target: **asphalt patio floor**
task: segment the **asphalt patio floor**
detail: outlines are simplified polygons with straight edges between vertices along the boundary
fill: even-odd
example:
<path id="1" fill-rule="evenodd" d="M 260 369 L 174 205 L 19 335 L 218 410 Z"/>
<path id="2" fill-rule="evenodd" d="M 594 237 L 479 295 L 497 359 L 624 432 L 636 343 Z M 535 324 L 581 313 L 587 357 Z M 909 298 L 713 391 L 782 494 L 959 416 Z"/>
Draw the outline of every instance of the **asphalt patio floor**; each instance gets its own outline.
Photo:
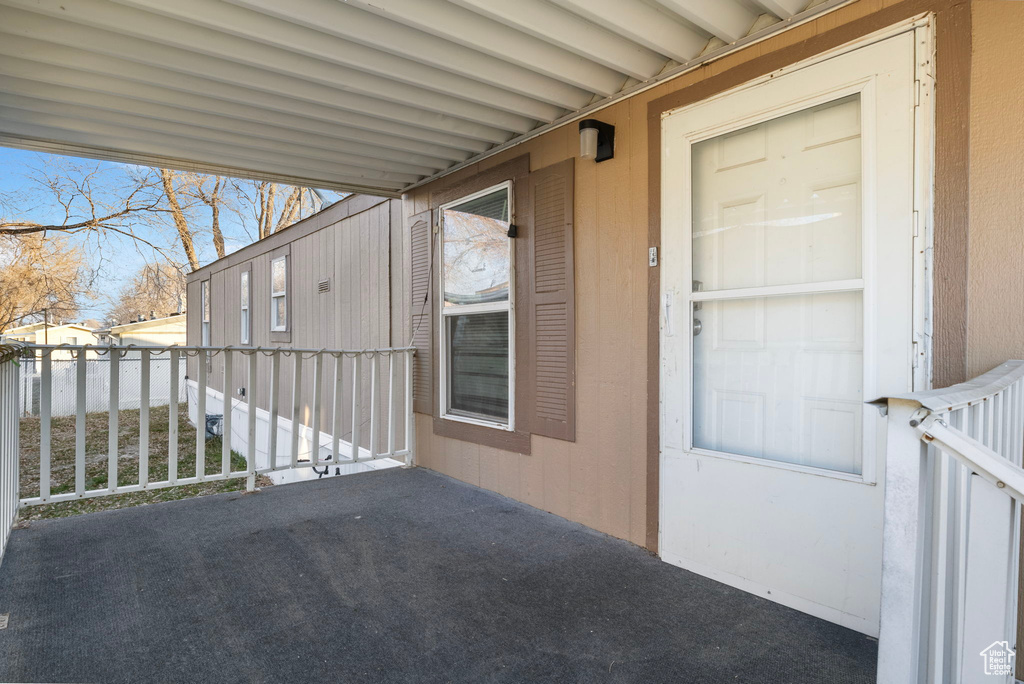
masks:
<path id="1" fill-rule="evenodd" d="M 760 682 L 811 683 L 874 682 L 877 643 L 868 637 L 668 565 L 642 549 L 539 510 L 424 469 L 387 470 L 272 487 L 254 494 L 230 493 L 33 523 L 14 532 L 0 571 L 0 614 L 9 613 L 9 626 L 0 632 L 0 682 L 19 682 Z"/>

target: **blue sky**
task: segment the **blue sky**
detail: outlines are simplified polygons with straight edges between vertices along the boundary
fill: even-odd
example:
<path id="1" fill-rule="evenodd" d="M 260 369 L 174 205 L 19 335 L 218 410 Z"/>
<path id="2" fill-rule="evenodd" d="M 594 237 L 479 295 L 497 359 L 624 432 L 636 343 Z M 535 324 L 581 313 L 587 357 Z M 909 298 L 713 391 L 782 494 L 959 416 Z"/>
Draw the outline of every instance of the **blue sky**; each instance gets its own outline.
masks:
<path id="1" fill-rule="evenodd" d="M 31 176 L 53 163 L 70 163 L 100 170 L 103 183 L 110 188 L 122 187 L 130 182 L 129 175 L 132 171 L 141 172 L 142 168 L 111 162 L 69 158 L 9 148 L 0 148 L 0 194 L 17 196 L 16 206 L 19 217 L 42 223 L 59 224 L 64 220 L 63 208 L 54 202 L 50 193 L 31 180 Z M 147 262 L 161 259 L 153 250 L 129 238 L 110 235 L 103 238 L 82 234 L 71 239 L 81 244 L 89 255 L 92 268 L 96 270 L 95 288 L 100 296 L 93 301 L 83 301 L 80 317 L 102 320 L 110 302 L 104 295 L 113 296 Z M 255 219 L 248 218 L 249 211 L 246 206 L 243 210 L 246 220 L 234 211 L 222 211 L 220 220 L 228 253 L 254 241 Z M 150 226 L 139 224 L 133 228 L 139 236 L 166 249 L 180 262 L 186 262 L 169 217 L 160 225 Z M 202 233 L 195 239 L 201 265 L 216 259 L 209 231 L 210 223 L 208 211 L 195 213 L 193 224 Z M 328 202 L 341 197 L 337 193 L 327 192 Z"/>

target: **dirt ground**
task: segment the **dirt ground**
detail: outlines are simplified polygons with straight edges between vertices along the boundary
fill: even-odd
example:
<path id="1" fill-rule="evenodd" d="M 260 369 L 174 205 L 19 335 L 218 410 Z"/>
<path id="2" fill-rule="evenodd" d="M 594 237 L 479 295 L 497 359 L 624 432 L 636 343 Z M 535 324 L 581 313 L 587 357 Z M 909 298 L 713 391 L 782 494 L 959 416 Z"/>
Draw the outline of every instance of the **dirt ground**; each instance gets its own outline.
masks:
<path id="1" fill-rule="evenodd" d="M 247 481 L 243 478 L 98 497 L 22 508 L 19 514 L 19 521 L 70 516 L 83 513 L 122 508 L 216 493 L 244 490 Z M 75 491 L 76 416 L 51 418 L 51 495 Z M 109 418 L 107 411 L 86 414 L 85 447 L 85 485 L 87 490 L 107 487 L 108 472 Z M 20 422 L 20 449 L 21 453 L 20 486 L 22 499 L 40 495 L 40 418 L 27 416 Z M 119 411 L 118 434 L 118 486 L 139 483 L 139 409 Z M 149 465 L 149 483 L 168 480 L 169 408 L 164 406 L 150 408 Z M 178 407 L 178 478 L 196 475 L 195 429 L 188 421 L 187 403 Z M 221 438 L 207 439 L 205 454 L 205 474 L 219 473 L 222 467 Z M 246 470 L 245 457 L 233 451 L 231 457 L 231 471 Z M 257 476 L 257 487 L 272 485 L 268 477 Z"/>

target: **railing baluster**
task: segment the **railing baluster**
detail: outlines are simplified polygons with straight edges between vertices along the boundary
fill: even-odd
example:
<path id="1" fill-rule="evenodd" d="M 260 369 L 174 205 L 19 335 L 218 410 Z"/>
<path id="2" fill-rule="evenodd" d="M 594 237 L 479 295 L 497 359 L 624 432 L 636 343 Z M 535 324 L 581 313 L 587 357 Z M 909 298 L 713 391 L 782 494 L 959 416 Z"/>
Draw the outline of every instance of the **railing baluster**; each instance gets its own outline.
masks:
<path id="1" fill-rule="evenodd" d="M 196 476 L 201 482 L 205 477 L 206 420 L 207 384 L 207 366 L 208 352 L 204 349 L 199 351 L 197 356 L 198 372 L 197 397 L 196 438 Z"/>
<path id="2" fill-rule="evenodd" d="M 1017 403 L 1015 415 L 1015 434 L 1017 438 L 1012 461 L 1016 465 L 1020 466 L 1024 465 L 1024 381 L 1018 380 L 1015 384 L 1017 399 Z"/>
<path id="3" fill-rule="evenodd" d="M 280 356 L 292 353 L 295 357 L 291 404 L 292 425 L 290 462 L 282 463 L 281 469 L 297 466 L 304 431 L 312 431 L 309 460 L 303 458 L 302 465 L 327 465 L 321 454 L 320 437 L 330 422 L 332 455 L 340 462 L 348 417 L 345 404 L 351 388 L 351 462 L 386 457 L 403 458 L 412 465 L 415 427 L 412 412 L 412 349 L 332 350 L 186 347 L 130 348 L 138 356 L 139 440 L 138 482 L 119 487 L 120 406 L 133 388 L 120 381 L 125 348 L 113 346 L 103 351 L 109 356 L 106 409 L 108 429 L 106 465 L 107 486 L 89 488 L 86 450 L 92 401 L 89 384 L 93 362 L 88 345 L 72 346 L 75 408 L 74 491 L 53 494 L 53 452 L 52 421 L 56 398 L 52 346 L 41 345 L 39 495 L 15 500 L 16 505 L 32 505 L 245 477 L 251 490 L 259 473 L 277 469 L 280 410 Z M 206 476 L 206 424 L 212 354 L 224 352 L 224 434 L 219 472 Z M 194 353 L 196 358 L 196 474 L 182 477 L 179 453 L 181 420 L 178 408 L 182 397 L 181 364 Z M 239 350 L 249 359 L 247 371 L 247 464 L 245 470 L 232 470 L 234 362 Z M 270 381 L 269 467 L 265 470 L 259 467 L 260 414 L 256 397 L 263 385 L 258 381 L 259 353 L 271 355 Z M 162 402 L 166 396 L 168 410 L 167 479 L 150 473 L 153 432 L 153 402 Z M 21 395 L 22 373 L 0 369 L 8 396 Z M 303 394 L 303 353 L 313 357 L 311 402 Z M 11 415 L 1 439 L 16 433 L 21 404 L 4 402 Z M 333 397 L 325 397 L 325 357 L 335 357 Z M 371 402 L 367 414 L 369 429 L 367 455 L 362 454 L 361 441 L 366 438 L 363 414 L 365 401 Z M 400 448 L 399 417 L 404 409 L 405 449 Z M 345 355 L 354 355 L 351 382 L 345 369 Z M 161 362 L 166 351 L 168 374 L 165 382 Z M 1017 411 L 1017 401 L 1003 409 L 1008 415 Z M 383 357 L 388 359 L 386 386 L 383 377 Z M 364 383 L 365 363 L 371 363 L 370 376 Z M 185 391 L 191 401 L 191 382 Z M 166 395 L 164 388 L 153 385 L 167 382 Z M 398 368 L 399 355 L 406 367 Z M 1020 397 L 1013 390 L 1006 397 Z M 312 410 L 312 421 L 304 415 Z"/>
<path id="4" fill-rule="evenodd" d="M 302 369 L 303 361 L 301 352 L 295 352 L 294 357 L 293 372 L 294 370 L 292 401 L 292 427 L 290 444 L 291 452 L 291 468 L 297 467 L 298 461 L 298 452 L 300 432 L 300 420 L 302 401 L 301 393 L 302 387 Z"/>
<path id="5" fill-rule="evenodd" d="M 247 468 L 248 472 L 247 483 L 247 489 L 251 492 L 255 487 L 255 482 L 257 467 L 257 453 L 256 449 L 257 429 L 257 405 L 255 401 L 257 388 L 258 358 L 257 352 L 248 354 L 248 374 L 246 391 L 248 428 L 247 433 Z"/>
<path id="6" fill-rule="evenodd" d="M 117 489 L 118 481 L 119 449 L 119 421 L 120 399 L 120 350 L 112 348 L 108 351 L 109 360 L 108 437 L 107 480 L 107 489 L 114 493 Z"/>
<path id="7" fill-rule="evenodd" d="M 280 373 L 280 351 L 274 351 L 271 356 L 271 374 L 269 390 L 269 434 L 268 469 L 277 470 L 277 454 L 279 423 L 279 396 Z"/>
<path id="8" fill-rule="evenodd" d="M 406 450 L 406 466 L 411 468 L 414 464 L 415 426 L 415 420 L 413 408 L 413 378 L 414 350 L 407 350 L 404 355 L 405 365 L 405 385 L 404 389 L 405 403 L 405 412 L 406 428 L 405 432 Z"/>
<path id="9" fill-rule="evenodd" d="M 390 457 L 394 455 L 396 449 L 395 440 L 396 431 L 394 411 L 396 398 L 395 393 L 395 363 L 396 357 L 394 352 L 390 352 L 387 356 L 388 362 L 388 400 L 387 423 L 388 427 L 387 442 L 387 455 Z"/>
<path id="10" fill-rule="evenodd" d="M 231 434 L 233 407 L 233 383 L 232 352 L 224 349 L 223 356 L 223 411 L 222 434 L 222 448 L 221 453 L 222 457 L 221 470 L 222 474 L 226 476 L 231 472 Z"/>
<path id="11" fill-rule="evenodd" d="M 359 453 L 361 434 L 361 405 L 362 383 L 362 364 L 363 354 L 357 354 L 354 358 L 353 381 L 352 439 L 351 452 L 352 462 L 359 462 Z"/>
<path id="12" fill-rule="evenodd" d="M 84 348 L 79 348 L 78 353 L 76 367 L 76 431 L 75 490 L 76 496 L 81 497 L 85 490 L 85 463 L 86 429 L 87 389 L 87 363 L 86 352 Z"/>
<path id="13" fill-rule="evenodd" d="M 335 358 L 334 389 L 332 407 L 332 458 L 336 464 L 340 459 L 340 438 L 342 430 L 343 394 L 343 366 L 344 354 L 337 354 Z"/>
<path id="14" fill-rule="evenodd" d="M 179 389 L 179 352 L 173 348 L 169 353 L 169 402 L 168 409 L 169 413 L 168 420 L 168 481 L 173 484 L 177 482 L 178 476 L 178 455 L 179 427 L 178 423 Z"/>
<path id="15" fill-rule="evenodd" d="M 142 349 L 140 353 L 140 437 L 139 448 L 139 485 L 144 488 L 148 485 L 149 477 L 149 453 L 150 431 L 149 419 L 150 415 L 150 373 L 151 367 L 150 363 L 151 357 L 149 349 Z"/>
<path id="16" fill-rule="evenodd" d="M 314 356 L 313 379 L 313 396 L 312 433 L 310 459 L 312 465 L 320 465 L 320 460 L 319 456 L 320 450 L 319 446 L 320 424 L 321 420 L 320 413 L 321 409 L 322 377 L 322 354 L 318 353 Z"/>
<path id="17" fill-rule="evenodd" d="M 379 363 L 379 355 L 375 354 L 370 354 L 369 358 L 371 369 L 370 394 L 370 429 L 369 458 L 372 460 L 378 458 L 379 448 L 379 405 L 378 371 Z"/>
<path id="18" fill-rule="evenodd" d="M 52 398 L 52 362 L 50 350 L 43 350 L 41 359 L 40 411 L 41 415 L 40 428 L 40 497 L 43 502 L 49 501 L 51 490 L 51 451 L 52 437 L 51 420 Z"/>

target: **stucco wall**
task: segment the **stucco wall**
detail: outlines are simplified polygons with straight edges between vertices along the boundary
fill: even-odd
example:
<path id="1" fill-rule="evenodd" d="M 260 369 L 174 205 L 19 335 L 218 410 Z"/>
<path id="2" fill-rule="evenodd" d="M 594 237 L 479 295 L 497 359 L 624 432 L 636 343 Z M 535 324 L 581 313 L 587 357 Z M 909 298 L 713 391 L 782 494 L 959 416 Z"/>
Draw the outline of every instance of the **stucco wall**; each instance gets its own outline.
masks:
<path id="1" fill-rule="evenodd" d="M 972 5 L 973 46 L 970 119 L 970 272 L 968 292 L 968 369 L 971 376 L 981 373 L 1010 358 L 1024 358 L 1024 89 L 1024 63 L 1018 50 L 1024 31 L 1024 3 L 1011 0 L 978 0 Z"/>
<path id="2" fill-rule="evenodd" d="M 730 86 L 734 78 L 749 79 L 858 37 L 926 11 L 936 11 L 939 49 L 955 42 L 943 29 L 960 30 L 965 4 L 953 2 L 860 0 L 815 20 L 781 33 L 594 114 L 598 118 L 616 126 L 615 159 L 604 163 L 576 162 L 575 249 L 577 368 L 577 440 L 573 443 L 533 436 L 530 455 L 511 453 L 434 435 L 431 416 L 417 415 L 417 463 L 653 549 L 656 544 L 657 471 L 647 447 L 649 435 L 656 434 L 656 415 L 648 409 L 650 374 L 648 336 L 649 297 L 647 256 L 650 223 L 657 220 L 649 204 L 649 102 L 686 89 L 704 98 Z M 578 156 L 578 131 L 570 124 L 458 172 L 465 177 L 528 152 L 532 170 Z M 938 341 L 945 376 L 957 380 L 964 367 L 962 326 L 942 324 L 952 332 Z M 431 185 L 408 194 L 404 205 L 407 218 L 429 207 Z M 936 257 L 947 273 L 955 273 L 966 249 L 965 244 L 952 251 L 948 265 L 944 251 Z M 951 317 L 959 321 L 963 313 L 953 301 Z M 963 220 L 951 219 L 945 222 L 962 226 Z M 950 164 L 939 161 L 944 173 Z M 962 284 L 962 273 L 952 279 Z"/>

